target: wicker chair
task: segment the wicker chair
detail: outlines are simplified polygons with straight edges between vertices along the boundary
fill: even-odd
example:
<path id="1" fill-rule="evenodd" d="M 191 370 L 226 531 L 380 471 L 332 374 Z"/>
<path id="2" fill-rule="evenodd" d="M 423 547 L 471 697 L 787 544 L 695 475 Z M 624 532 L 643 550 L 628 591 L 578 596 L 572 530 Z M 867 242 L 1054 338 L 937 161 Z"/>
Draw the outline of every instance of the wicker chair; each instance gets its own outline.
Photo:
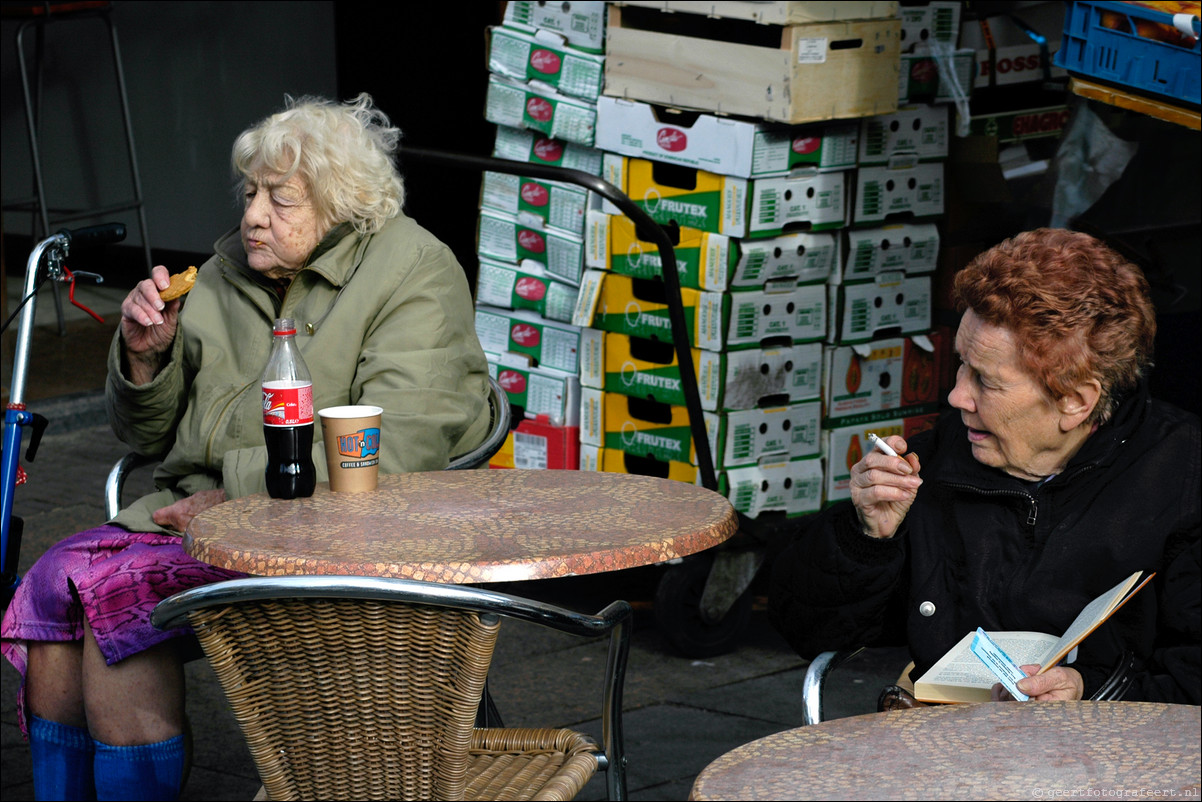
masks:
<path id="1" fill-rule="evenodd" d="M 191 623 L 232 707 L 270 799 L 572 799 L 599 768 L 606 770 L 609 799 L 627 798 L 620 705 L 629 643 L 630 604 L 616 601 L 594 616 L 485 589 L 406 580 L 348 576 L 288 576 L 230 580 L 182 592 L 158 604 L 151 620 L 161 629 Z M 586 735 L 565 729 L 478 728 L 474 725 L 502 616 L 521 619 L 589 638 L 609 634 L 609 653 L 602 699 L 602 749 Z"/>

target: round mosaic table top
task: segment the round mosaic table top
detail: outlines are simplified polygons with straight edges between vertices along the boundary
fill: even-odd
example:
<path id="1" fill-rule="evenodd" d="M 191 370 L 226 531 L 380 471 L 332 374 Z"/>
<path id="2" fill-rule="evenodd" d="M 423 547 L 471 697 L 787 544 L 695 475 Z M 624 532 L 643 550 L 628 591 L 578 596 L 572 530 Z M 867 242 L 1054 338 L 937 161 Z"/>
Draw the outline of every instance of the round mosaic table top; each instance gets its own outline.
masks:
<path id="1" fill-rule="evenodd" d="M 912 799 L 1040 799 L 1132 797 L 1198 797 L 1200 785 L 1200 707 L 1154 703 L 1081 701 L 942 705 L 839 719 L 778 733 L 738 747 L 710 763 L 696 779 L 689 800 Z"/>
<path id="2" fill-rule="evenodd" d="M 191 556 L 210 564 L 255 575 L 334 574 L 392 577 L 449 583 L 502 582 L 581 575 L 654 564 L 704 550 L 729 538 L 737 529 L 736 513 L 725 497 L 697 485 L 645 476 L 587 471 L 497 469 L 380 475 L 377 490 L 366 493 L 334 493 L 322 482 L 308 499 L 278 500 L 261 493 L 225 502 L 202 512 L 188 526 L 183 546 Z"/>

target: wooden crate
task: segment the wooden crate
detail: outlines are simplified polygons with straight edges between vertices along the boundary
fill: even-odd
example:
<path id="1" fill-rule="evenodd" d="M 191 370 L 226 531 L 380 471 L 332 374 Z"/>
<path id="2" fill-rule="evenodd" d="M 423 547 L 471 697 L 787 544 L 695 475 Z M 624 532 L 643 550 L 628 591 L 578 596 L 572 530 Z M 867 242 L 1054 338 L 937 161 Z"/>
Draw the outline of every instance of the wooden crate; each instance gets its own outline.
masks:
<path id="1" fill-rule="evenodd" d="M 794 124 L 884 114 L 897 110 L 901 19 L 862 20 L 770 26 L 749 21 L 670 13 L 647 8 L 611 6 L 608 14 L 605 94 L 685 108 Z"/>
<path id="2" fill-rule="evenodd" d="M 809 0 L 790 0 L 783 2 L 752 2 L 748 0 L 624 0 L 613 4 L 623 6 L 639 6 L 671 12 L 699 14 L 714 17 L 751 20 L 758 23 L 783 25 L 858 19 L 894 18 L 899 14 L 899 3 L 894 0 L 823 0 L 816 2 Z"/>

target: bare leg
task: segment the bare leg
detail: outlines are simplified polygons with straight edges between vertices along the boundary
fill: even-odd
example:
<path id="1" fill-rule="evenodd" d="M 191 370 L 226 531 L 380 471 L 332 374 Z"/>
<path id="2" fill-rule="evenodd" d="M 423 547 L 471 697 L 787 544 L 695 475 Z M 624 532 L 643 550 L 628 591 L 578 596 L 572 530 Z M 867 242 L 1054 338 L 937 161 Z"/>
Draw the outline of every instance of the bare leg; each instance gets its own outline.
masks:
<path id="1" fill-rule="evenodd" d="M 26 680 L 26 689 L 28 709 L 31 714 L 46 720 L 81 728 L 87 728 L 83 695 L 82 665 L 83 649 L 81 642 L 29 642 L 28 647 L 28 664 Z"/>
<path id="2" fill-rule="evenodd" d="M 107 664 L 86 622 L 82 653 L 82 687 L 87 724 L 94 739 L 113 746 L 126 746 L 157 743 L 182 734 L 184 730 L 184 676 L 183 665 L 172 642 L 164 643 L 125 659 L 111 666 Z"/>

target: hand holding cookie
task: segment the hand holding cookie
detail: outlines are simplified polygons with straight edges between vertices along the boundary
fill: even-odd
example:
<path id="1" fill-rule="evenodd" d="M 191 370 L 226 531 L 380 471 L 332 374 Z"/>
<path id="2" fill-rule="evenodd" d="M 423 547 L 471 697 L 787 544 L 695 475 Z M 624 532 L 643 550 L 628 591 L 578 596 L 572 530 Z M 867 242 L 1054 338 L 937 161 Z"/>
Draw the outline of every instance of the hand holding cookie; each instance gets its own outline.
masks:
<path id="1" fill-rule="evenodd" d="M 184 271 L 171 276 L 169 286 L 159 292 L 160 299 L 166 303 L 180 298 L 192 289 L 196 280 L 197 270 L 196 266 L 190 266 Z"/>
<path id="2" fill-rule="evenodd" d="M 128 377 L 138 385 L 151 380 L 161 367 L 175 337 L 180 306 L 179 299 L 195 282 L 196 268 L 190 268 L 173 277 L 162 264 L 152 267 L 151 277 L 140 281 L 121 303 L 121 338 L 125 347 L 125 359 L 129 368 Z"/>

